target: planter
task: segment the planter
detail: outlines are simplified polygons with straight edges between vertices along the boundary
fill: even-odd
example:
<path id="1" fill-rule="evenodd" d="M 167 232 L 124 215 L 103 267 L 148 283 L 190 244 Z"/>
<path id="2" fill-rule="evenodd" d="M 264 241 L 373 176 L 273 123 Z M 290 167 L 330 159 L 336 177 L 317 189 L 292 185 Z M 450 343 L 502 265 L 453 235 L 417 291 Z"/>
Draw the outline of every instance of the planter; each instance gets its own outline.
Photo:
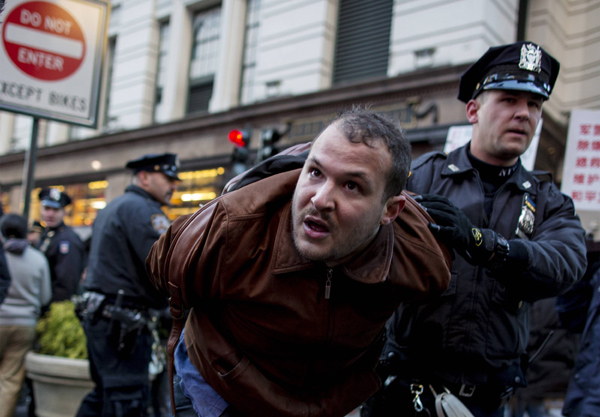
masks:
<path id="1" fill-rule="evenodd" d="M 74 359 L 37 354 L 38 353 L 30 352 L 26 355 L 25 362 L 27 377 L 33 381 L 33 391 L 36 407 L 35 414 L 39 417 L 74 417 L 85 395 L 93 389 L 94 384 L 90 377 L 89 368 L 89 361 L 85 359 Z"/>

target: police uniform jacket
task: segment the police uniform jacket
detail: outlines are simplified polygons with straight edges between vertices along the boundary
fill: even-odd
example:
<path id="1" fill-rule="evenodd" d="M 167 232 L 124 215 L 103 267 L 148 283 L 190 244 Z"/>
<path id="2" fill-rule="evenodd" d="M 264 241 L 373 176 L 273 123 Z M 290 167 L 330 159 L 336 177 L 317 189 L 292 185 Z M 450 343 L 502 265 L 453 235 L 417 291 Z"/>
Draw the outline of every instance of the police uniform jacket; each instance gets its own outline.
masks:
<path id="1" fill-rule="evenodd" d="M 160 203 L 153 199 L 151 195 L 136 185 L 131 185 L 126 188 L 125 193 L 115 199 L 99 212 L 94 222 L 87 274 L 84 283 L 86 289 L 115 297 L 120 288 L 124 290 L 126 302 L 136 307 L 161 308 L 166 307 L 166 301 L 149 282 L 145 268 L 145 260 L 151 247 L 168 226 L 167 216 L 162 212 Z"/>
<path id="2" fill-rule="evenodd" d="M 528 342 L 530 303 L 538 299 L 554 296 L 564 291 L 582 277 L 586 266 L 584 232 L 575 213 L 572 200 L 559 192 L 546 173 L 529 172 L 519 163 L 517 169 L 495 194 L 491 219 L 485 213 L 483 186 L 478 173 L 471 165 L 466 145 L 446 155 L 442 153 L 429 153 L 414 161 L 407 189 L 418 194 L 437 194 L 446 197 L 464 212 L 475 226 L 493 229 L 509 240 L 512 250 L 527 254 L 527 261 L 512 268 L 508 267 L 493 273 L 488 269 L 468 264 L 463 258 L 457 255 L 453 261 L 450 285 L 441 297 L 413 311 L 405 311 L 406 317 L 397 321 L 406 323 L 410 315 L 413 319 L 411 330 L 400 343 L 408 347 L 408 357 L 419 372 L 429 372 L 451 382 L 474 385 L 487 383 L 487 376 L 503 372 L 518 363 L 520 355 L 524 353 Z M 516 233 L 522 212 L 525 195 L 535 204 L 535 218 L 531 235 L 517 238 Z M 517 386 L 520 377 L 512 377 Z"/>
<path id="3" fill-rule="evenodd" d="M 72 228 L 67 226 L 62 221 L 61 224 L 54 228 L 45 228 L 40 237 L 38 248 L 45 254 L 48 261 L 51 275 L 52 287 L 52 298 L 51 302 L 61 301 L 70 299 L 72 295 L 77 294 L 82 275 L 85 265 L 85 251 L 82 241 Z"/>
<path id="4" fill-rule="evenodd" d="M 300 169 L 272 176 L 224 195 L 190 217 L 179 217 L 153 247 L 147 262 L 152 281 L 166 293 L 178 282 L 185 306 L 193 307 L 185 326 L 185 341 L 191 362 L 210 385 L 243 416 L 344 416 L 377 390 L 381 383 L 374 370 L 381 349 L 384 324 L 402 300 L 428 297 L 440 293 L 448 285 L 450 256 L 429 233 L 427 224 L 431 219 L 410 197 L 396 222 L 381 227 L 373 242 L 361 253 L 348 263 L 332 268 L 302 258 L 295 248 L 292 235 L 291 200 Z"/>
<path id="5" fill-rule="evenodd" d="M 600 268 L 598 268 L 592 278 L 591 283 L 593 290 L 591 302 L 587 314 L 587 318 L 581 339 L 581 343 L 569 384 L 569 388 L 564 402 L 563 415 L 576 417 L 600 415 L 600 372 L 600 357 L 599 353 L 600 347 Z"/>

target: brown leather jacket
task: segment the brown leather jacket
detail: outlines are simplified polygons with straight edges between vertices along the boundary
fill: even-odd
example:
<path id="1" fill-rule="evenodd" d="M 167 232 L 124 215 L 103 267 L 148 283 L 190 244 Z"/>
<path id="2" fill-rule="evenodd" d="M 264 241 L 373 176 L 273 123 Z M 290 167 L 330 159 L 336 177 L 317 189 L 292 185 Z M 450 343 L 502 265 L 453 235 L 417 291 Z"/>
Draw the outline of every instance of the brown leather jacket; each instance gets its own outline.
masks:
<path id="1" fill-rule="evenodd" d="M 427 228 L 428 216 L 410 197 L 398 220 L 381 228 L 375 239 L 365 251 L 347 264 L 330 269 L 324 265 L 303 259 L 296 250 L 292 239 L 291 200 L 300 170 L 296 170 L 270 177 L 220 197 L 194 214 L 178 219 L 153 247 L 147 260 L 147 267 L 154 284 L 166 293 L 175 294 L 168 280 L 183 283 L 182 300 L 184 306 L 192 307 L 186 326 L 185 341 L 191 361 L 206 381 L 237 410 L 248 416 L 344 416 L 380 388 L 381 382 L 374 371 L 381 349 L 384 324 L 401 301 L 437 295 L 447 287 L 450 277 L 450 255 L 433 237 Z M 325 297 L 325 286 L 330 279 L 330 298 Z"/>

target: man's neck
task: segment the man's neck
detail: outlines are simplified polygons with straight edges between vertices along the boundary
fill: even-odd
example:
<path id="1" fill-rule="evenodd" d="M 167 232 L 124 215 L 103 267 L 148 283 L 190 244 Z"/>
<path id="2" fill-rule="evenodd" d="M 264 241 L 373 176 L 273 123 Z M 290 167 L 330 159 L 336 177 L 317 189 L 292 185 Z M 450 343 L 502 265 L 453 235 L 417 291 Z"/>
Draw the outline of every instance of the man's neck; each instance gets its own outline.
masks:
<path id="1" fill-rule="evenodd" d="M 510 167 L 516 164 L 519 158 L 520 157 L 516 157 L 508 159 L 501 158 L 490 154 L 479 147 L 477 145 L 472 139 L 469 146 L 470 155 L 487 164 L 500 167 Z"/>

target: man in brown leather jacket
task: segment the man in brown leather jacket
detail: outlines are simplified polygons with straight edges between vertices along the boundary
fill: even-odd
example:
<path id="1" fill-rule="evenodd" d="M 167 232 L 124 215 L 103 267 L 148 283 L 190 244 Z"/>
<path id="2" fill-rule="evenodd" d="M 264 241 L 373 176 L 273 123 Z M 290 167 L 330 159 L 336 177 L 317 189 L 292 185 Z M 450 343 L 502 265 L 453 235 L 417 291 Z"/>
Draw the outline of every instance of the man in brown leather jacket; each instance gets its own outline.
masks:
<path id="1" fill-rule="evenodd" d="M 449 254 L 430 233 L 427 225 L 432 219 L 403 191 L 410 163 L 410 145 L 396 126 L 381 116 L 359 108 L 342 114 L 315 140 L 303 168 L 271 176 L 220 197 L 191 216 L 179 218 L 153 247 L 146 263 L 152 282 L 170 296 L 175 331 L 169 343 L 175 364 L 175 402 L 177 416 L 345 416 L 382 385 L 374 369 L 381 351 L 384 324 L 402 300 L 431 297 L 443 291 L 449 283 Z M 183 335 L 179 338 L 184 310 L 190 309 Z"/>

